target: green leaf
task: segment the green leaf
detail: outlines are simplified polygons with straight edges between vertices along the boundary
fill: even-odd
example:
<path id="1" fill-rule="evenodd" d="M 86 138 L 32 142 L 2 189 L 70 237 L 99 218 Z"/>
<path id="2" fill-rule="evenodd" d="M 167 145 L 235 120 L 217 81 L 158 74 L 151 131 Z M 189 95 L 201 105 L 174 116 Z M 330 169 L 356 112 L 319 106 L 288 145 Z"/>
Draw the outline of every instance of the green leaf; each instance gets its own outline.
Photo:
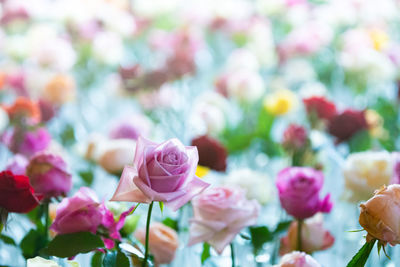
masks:
<path id="1" fill-rule="evenodd" d="M 178 224 L 177 220 L 175 220 L 169 217 L 168 217 L 162 221 L 163 224 L 177 231 L 178 231 Z"/>
<path id="2" fill-rule="evenodd" d="M 21 241 L 20 243 L 20 247 L 22 251 L 23 255 L 26 259 L 31 258 L 33 258 L 39 255 L 40 255 L 40 250 L 45 247 L 47 242 L 45 237 L 39 232 L 37 230 L 31 229 L 25 236 Z"/>
<path id="3" fill-rule="evenodd" d="M 81 171 L 80 170 L 79 175 L 85 183 L 86 184 L 90 186 L 93 182 L 94 178 L 94 175 L 92 171 L 91 170 L 87 170 L 85 171 Z"/>
<path id="4" fill-rule="evenodd" d="M 367 261 L 369 256 L 376 241 L 377 240 L 374 240 L 370 242 L 366 242 L 360 250 L 355 254 L 351 260 L 347 265 L 347 267 L 363 267 Z"/>
<path id="5" fill-rule="evenodd" d="M 201 256 L 201 262 L 203 265 L 205 261 L 211 256 L 210 251 L 210 245 L 207 243 L 203 243 L 203 250 Z"/>
<path id="6" fill-rule="evenodd" d="M 97 252 L 93 254 L 91 261 L 91 267 L 100 267 L 102 263 L 103 257 L 104 254 L 100 252 Z"/>
<path id="7" fill-rule="evenodd" d="M 290 225 L 293 221 L 291 220 L 287 220 L 289 221 L 283 221 L 278 223 L 277 227 L 275 228 L 274 233 L 275 235 L 280 234 L 284 232 L 288 229 Z"/>
<path id="8" fill-rule="evenodd" d="M 357 152 L 364 151 L 370 149 L 372 144 L 372 139 L 368 131 L 367 131 L 364 130 L 357 133 L 350 139 L 348 143 L 350 152 L 352 153 Z"/>
<path id="9" fill-rule="evenodd" d="M 268 112 L 262 107 L 261 107 L 258 119 L 257 132 L 257 136 L 265 140 L 269 140 L 270 138 L 270 134 L 275 118 L 275 116 L 274 116 Z"/>
<path id="10" fill-rule="evenodd" d="M 256 254 L 260 251 L 264 244 L 273 240 L 273 234 L 269 229 L 268 227 L 264 226 L 260 226 L 256 227 L 251 227 L 249 228 L 251 237 L 251 241 L 255 254 Z"/>
<path id="11" fill-rule="evenodd" d="M 120 251 L 113 251 L 111 252 L 107 252 L 107 253 L 103 260 L 103 267 L 128 267 L 131 265 L 130 264 L 129 260 L 125 254 Z"/>
<path id="12" fill-rule="evenodd" d="M 16 246 L 16 244 L 14 240 L 10 237 L 6 235 L 2 234 L 0 234 L 0 240 L 2 240 L 5 244 L 9 245 Z"/>
<path id="13" fill-rule="evenodd" d="M 43 251 L 49 255 L 58 257 L 62 258 L 71 257 L 81 253 L 87 253 L 94 250 L 98 248 L 104 247 L 104 243 L 100 237 L 89 232 L 78 232 L 69 234 L 57 235 L 48 245 Z"/>
<path id="14" fill-rule="evenodd" d="M 64 127 L 64 128 L 60 135 L 61 141 L 61 142 L 64 146 L 68 146 L 73 144 L 75 141 L 76 140 L 75 135 L 74 127 L 72 125 L 68 124 Z"/>
<path id="15" fill-rule="evenodd" d="M 164 203 L 160 201 L 159 202 L 158 201 L 161 213 L 163 213 L 164 205 Z"/>

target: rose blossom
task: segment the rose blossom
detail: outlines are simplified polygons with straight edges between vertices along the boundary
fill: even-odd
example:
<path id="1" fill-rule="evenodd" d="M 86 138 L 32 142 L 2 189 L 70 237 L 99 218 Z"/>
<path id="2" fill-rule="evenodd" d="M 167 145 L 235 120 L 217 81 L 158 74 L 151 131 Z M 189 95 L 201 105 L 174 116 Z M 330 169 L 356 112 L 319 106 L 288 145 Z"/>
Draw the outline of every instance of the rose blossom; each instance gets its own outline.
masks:
<path id="1" fill-rule="evenodd" d="M 194 216 L 191 220 L 189 246 L 201 242 L 208 242 L 220 255 L 226 246 L 231 243 L 235 236 L 244 228 L 255 224 L 260 210 L 260 206 L 256 200 L 250 200 L 246 199 L 244 191 L 239 188 L 227 187 L 218 187 L 207 190 L 192 200 Z"/>
<path id="2" fill-rule="evenodd" d="M 282 143 L 283 147 L 288 150 L 297 150 L 301 149 L 306 145 L 308 140 L 307 133 L 306 129 L 303 126 L 295 124 L 290 124 L 286 129 L 283 134 L 283 138 Z"/>
<path id="3" fill-rule="evenodd" d="M 29 157 L 38 152 L 46 149 L 49 145 L 51 140 L 51 136 L 45 128 L 39 128 L 35 130 L 28 132 L 24 132 L 24 130 L 18 128 L 14 128 L 13 130 L 7 131 L 3 134 L 1 138 L 2 140 L 12 152 L 22 154 Z"/>
<path id="4" fill-rule="evenodd" d="M 84 231 L 88 231 L 95 233 L 98 227 L 102 223 L 103 215 L 101 209 L 99 208 L 100 204 L 96 194 L 89 188 L 83 187 L 72 197 L 68 198 L 64 198 L 57 208 L 55 220 L 51 226 L 50 229 L 60 234 L 72 233 Z"/>
<path id="5" fill-rule="evenodd" d="M 323 173 L 312 168 L 306 167 L 288 167 L 279 172 L 276 183 L 279 192 L 279 196 L 282 207 L 286 210 L 287 213 L 298 219 L 303 219 L 308 218 L 319 212 L 330 212 L 333 204 L 330 200 L 330 194 L 327 194 L 324 199 L 320 200 L 319 193 L 323 184 Z"/>
<path id="6" fill-rule="evenodd" d="M 378 152 L 374 151 L 364 151 L 366 152 L 353 153 L 348 156 L 342 169 L 345 180 L 345 186 L 347 190 L 346 194 L 348 199 L 354 201 L 366 200 L 372 196 L 374 191 L 380 188 L 381 186 L 389 184 L 393 175 L 393 157 L 389 152 L 385 151 Z"/>
<path id="7" fill-rule="evenodd" d="M 303 251 L 309 254 L 313 253 L 315 251 L 324 250 L 332 246 L 334 242 L 334 237 L 324 228 L 323 223 L 323 219 L 322 214 L 318 214 L 313 217 L 304 221 L 302 228 L 302 233 L 301 237 L 302 245 L 302 251 Z M 298 221 L 293 221 L 290 226 L 287 235 L 281 239 L 280 255 L 282 255 L 290 252 L 296 250 L 297 242 Z"/>
<path id="8" fill-rule="evenodd" d="M 321 265 L 311 256 L 303 252 L 295 251 L 291 253 L 284 255 L 281 259 L 280 263 L 274 267 L 321 267 Z"/>
<path id="9" fill-rule="evenodd" d="M 328 132 L 332 135 L 337 138 L 338 143 L 349 140 L 353 135 L 362 130 L 368 129 L 368 125 L 365 116 L 364 111 L 360 111 L 348 109 L 341 113 L 336 115 L 329 120 L 328 127 Z"/>
<path id="10" fill-rule="evenodd" d="M 121 173 L 124 168 L 124 166 L 128 164 L 133 161 L 134 157 L 134 149 L 136 145 L 136 141 L 129 139 L 117 139 L 115 140 L 110 140 L 104 141 L 98 145 L 100 146 L 97 152 L 98 154 L 96 158 L 97 163 L 105 170 L 110 173 Z"/>
<path id="11" fill-rule="evenodd" d="M 9 171 L 2 171 L 0 174 L 0 209 L 3 208 L 9 212 L 26 213 L 30 211 L 36 207 L 39 203 L 38 199 L 35 195 L 34 190 L 30 184 L 28 176 L 20 175 L 15 175 Z"/>
<path id="12" fill-rule="evenodd" d="M 145 203 L 149 203 L 153 201 L 161 201 L 174 210 L 178 209 L 193 198 L 196 195 L 202 192 L 209 185 L 195 176 L 198 160 L 198 153 L 196 147 L 191 146 L 185 147 L 178 139 L 171 139 L 160 144 L 154 143 L 141 137 L 139 137 L 136 147 L 135 158 L 132 166 L 126 166 L 122 174 L 120 182 L 117 189 L 111 201 L 124 201 Z"/>
<path id="13" fill-rule="evenodd" d="M 173 261 L 176 251 L 179 245 L 178 235 L 177 235 L 176 231 L 169 227 L 168 227 L 161 223 L 156 222 L 150 226 L 149 235 L 149 247 L 150 251 L 153 255 L 157 266 L 160 264 L 168 264 Z M 143 244 L 145 244 L 146 235 L 146 231 L 143 227 L 142 229 L 138 229 L 135 233 L 135 237 Z"/>
<path id="14" fill-rule="evenodd" d="M 130 116 L 125 120 L 121 121 L 113 126 L 109 134 L 110 138 L 115 139 L 130 139 L 137 140 L 140 135 L 146 137 L 150 135 L 152 128 L 152 122 L 145 116 L 141 114 L 135 114 Z"/>
<path id="15" fill-rule="evenodd" d="M 199 165 L 204 166 L 217 171 L 225 171 L 227 166 L 227 152 L 225 148 L 218 140 L 206 135 L 203 135 L 192 140 L 191 145 L 196 146 L 198 150 L 199 156 Z"/>
<path id="16" fill-rule="evenodd" d="M 316 118 L 328 120 L 332 118 L 332 117 L 336 115 L 336 107 L 334 103 L 327 100 L 325 97 L 321 96 L 314 96 L 307 98 L 303 99 L 304 105 L 305 103 L 306 110 L 309 115 L 313 115 L 318 117 Z"/>
<path id="17" fill-rule="evenodd" d="M 366 202 L 360 205 L 361 209 L 359 220 L 360 225 L 368 232 L 367 241 L 373 239 L 377 239 L 384 243 L 389 243 L 393 246 L 400 243 L 399 214 L 400 216 L 400 185 L 397 184 L 393 185 L 385 186 L 375 192 L 375 195 Z"/>
<path id="18" fill-rule="evenodd" d="M 71 176 L 67 169 L 67 165 L 64 161 L 60 156 L 47 153 L 39 153 L 34 156 L 30 161 L 26 171 L 35 190 L 38 193 L 44 194 L 45 197 L 53 197 L 57 196 L 64 195 L 71 189 L 72 185 Z"/>

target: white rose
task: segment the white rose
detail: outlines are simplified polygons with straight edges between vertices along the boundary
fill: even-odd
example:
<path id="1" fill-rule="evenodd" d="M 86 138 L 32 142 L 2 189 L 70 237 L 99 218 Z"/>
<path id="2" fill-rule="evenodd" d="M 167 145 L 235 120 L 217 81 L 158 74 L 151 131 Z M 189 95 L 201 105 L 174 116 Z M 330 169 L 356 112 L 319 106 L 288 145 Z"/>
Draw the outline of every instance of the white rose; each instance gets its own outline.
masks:
<path id="1" fill-rule="evenodd" d="M 120 36 L 114 32 L 101 32 L 94 37 L 93 44 L 93 51 L 94 57 L 102 63 L 114 65 L 120 63 L 123 57 L 124 49 L 122 40 Z"/>
<path id="2" fill-rule="evenodd" d="M 370 151 L 362 152 L 350 154 L 346 160 L 342 170 L 345 180 L 345 185 L 348 190 L 346 193 L 346 197 L 350 200 L 357 201 L 366 200 L 373 196 L 374 191 L 384 185 L 388 185 L 393 175 L 393 157 L 389 152 L 385 151 L 378 152 Z"/>
<path id="3" fill-rule="evenodd" d="M 228 95 L 234 98 L 240 102 L 244 102 L 246 103 L 255 101 L 259 99 L 264 94 L 265 90 L 265 86 L 264 82 L 262 78 L 258 73 L 254 71 L 243 70 L 239 70 L 230 74 L 227 81 L 227 89 Z"/>

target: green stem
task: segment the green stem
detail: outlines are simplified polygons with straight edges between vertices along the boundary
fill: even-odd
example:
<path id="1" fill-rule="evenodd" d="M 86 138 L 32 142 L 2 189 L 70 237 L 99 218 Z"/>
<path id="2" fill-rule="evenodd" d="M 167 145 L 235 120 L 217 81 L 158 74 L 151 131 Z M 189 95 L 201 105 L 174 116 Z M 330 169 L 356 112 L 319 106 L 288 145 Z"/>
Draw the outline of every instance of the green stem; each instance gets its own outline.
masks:
<path id="1" fill-rule="evenodd" d="M 231 244 L 230 242 L 231 255 L 232 267 L 235 267 L 236 266 L 235 261 L 235 254 L 233 242 Z"/>
<path id="2" fill-rule="evenodd" d="M 49 240 L 49 202 L 46 202 L 42 205 L 44 205 L 44 221 L 45 219 L 44 226 L 44 235 L 46 242 L 46 244 Z"/>
<path id="3" fill-rule="evenodd" d="M 302 239 L 301 241 L 302 235 L 302 230 L 303 220 L 299 219 L 297 222 L 297 251 L 302 251 Z"/>
<path id="4" fill-rule="evenodd" d="M 146 232 L 145 249 L 145 254 L 144 259 L 142 265 L 142 267 L 146 267 L 147 265 L 148 258 L 149 254 L 149 238 L 150 222 L 152 210 L 154 202 L 152 201 L 149 206 L 147 217 L 146 228 Z"/>

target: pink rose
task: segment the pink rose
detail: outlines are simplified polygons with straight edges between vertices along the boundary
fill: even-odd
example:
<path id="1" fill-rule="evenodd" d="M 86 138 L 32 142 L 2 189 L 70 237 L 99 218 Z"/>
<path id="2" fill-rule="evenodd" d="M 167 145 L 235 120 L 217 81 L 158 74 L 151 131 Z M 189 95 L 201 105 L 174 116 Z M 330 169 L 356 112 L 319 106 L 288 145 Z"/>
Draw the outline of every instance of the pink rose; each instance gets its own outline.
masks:
<path id="1" fill-rule="evenodd" d="M 9 159 L 6 166 L 6 170 L 10 171 L 15 174 L 18 175 L 25 175 L 27 166 L 28 166 L 29 161 L 23 156 L 19 154 L 16 154 L 15 156 Z"/>
<path id="2" fill-rule="evenodd" d="M 150 226 L 149 235 L 149 248 L 154 257 L 156 265 L 161 264 L 167 264 L 173 261 L 175 254 L 177 247 L 178 249 L 179 243 L 178 236 L 175 230 L 160 223 L 154 223 Z M 143 228 L 139 229 L 135 232 L 135 236 L 141 243 L 145 243 L 146 230 Z"/>
<path id="3" fill-rule="evenodd" d="M 222 187 L 209 189 L 192 200 L 194 212 L 194 216 L 191 220 L 189 246 L 201 242 L 208 242 L 220 255 L 226 246 L 231 243 L 235 236 L 244 228 L 255 224 L 260 210 L 260 206 L 256 200 L 250 200 L 246 199 L 244 191 L 238 188 Z"/>
<path id="4" fill-rule="evenodd" d="M 99 208 L 100 204 L 96 194 L 89 188 L 83 187 L 72 197 L 68 198 L 64 198 L 57 208 L 55 220 L 51 226 L 50 229 L 60 234 L 72 233 L 84 231 L 89 231 L 93 233 L 96 233 L 98 226 L 102 223 L 103 215 L 102 210 Z"/>
<path id="5" fill-rule="evenodd" d="M 319 193 L 323 184 L 323 173 L 312 168 L 306 167 L 288 167 L 279 172 L 276 183 L 279 192 L 279 196 L 282 207 L 286 210 L 287 213 L 298 219 L 303 219 L 308 218 L 319 212 L 330 212 L 333 205 L 330 200 L 330 193 L 324 199 L 320 200 Z"/>
<path id="6" fill-rule="evenodd" d="M 111 201 L 124 201 L 145 203 L 149 203 L 153 201 L 159 201 L 163 202 L 172 209 L 176 210 L 192 199 L 196 195 L 200 193 L 209 185 L 195 176 L 198 160 L 198 153 L 196 147 L 190 146 L 185 147 L 178 139 L 172 139 L 160 144 L 154 143 L 143 138 L 139 137 L 136 147 L 135 157 L 133 166 L 126 166 L 122 174 L 120 182 L 117 189 Z"/>
<path id="7" fill-rule="evenodd" d="M 281 260 L 279 264 L 274 267 L 321 267 L 321 265 L 311 256 L 303 252 L 294 251 L 294 252 L 284 255 Z"/>
<path id="8" fill-rule="evenodd" d="M 41 153 L 35 155 L 30 161 L 28 167 L 27 165 L 26 173 L 30 180 L 33 187 L 37 193 L 42 194 L 46 197 L 53 197 L 57 196 L 64 195 L 71 189 L 72 185 L 71 176 L 67 169 L 67 165 L 61 157 L 56 155 L 45 153 Z"/>
<path id="9" fill-rule="evenodd" d="M 324 250 L 332 246 L 334 242 L 334 237 L 324 228 L 323 223 L 323 219 L 321 214 L 318 214 L 312 218 L 305 220 L 302 229 L 302 250 L 305 252 L 310 254 L 316 251 Z M 297 221 L 291 222 L 287 235 L 281 239 L 280 255 L 282 255 L 290 252 L 296 250 L 297 240 Z"/>
<path id="10" fill-rule="evenodd" d="M 22 154 L 28 157 L 33 155 L 38 152 L 45 150 L 49 145 L 51 140 L 51 136 L 45 128 L 39 128 L 33 131 L 25 132 L 17 128 L 10 131 L 5 132 L 2 137 L 2 140 L 12 152 Z"/>

